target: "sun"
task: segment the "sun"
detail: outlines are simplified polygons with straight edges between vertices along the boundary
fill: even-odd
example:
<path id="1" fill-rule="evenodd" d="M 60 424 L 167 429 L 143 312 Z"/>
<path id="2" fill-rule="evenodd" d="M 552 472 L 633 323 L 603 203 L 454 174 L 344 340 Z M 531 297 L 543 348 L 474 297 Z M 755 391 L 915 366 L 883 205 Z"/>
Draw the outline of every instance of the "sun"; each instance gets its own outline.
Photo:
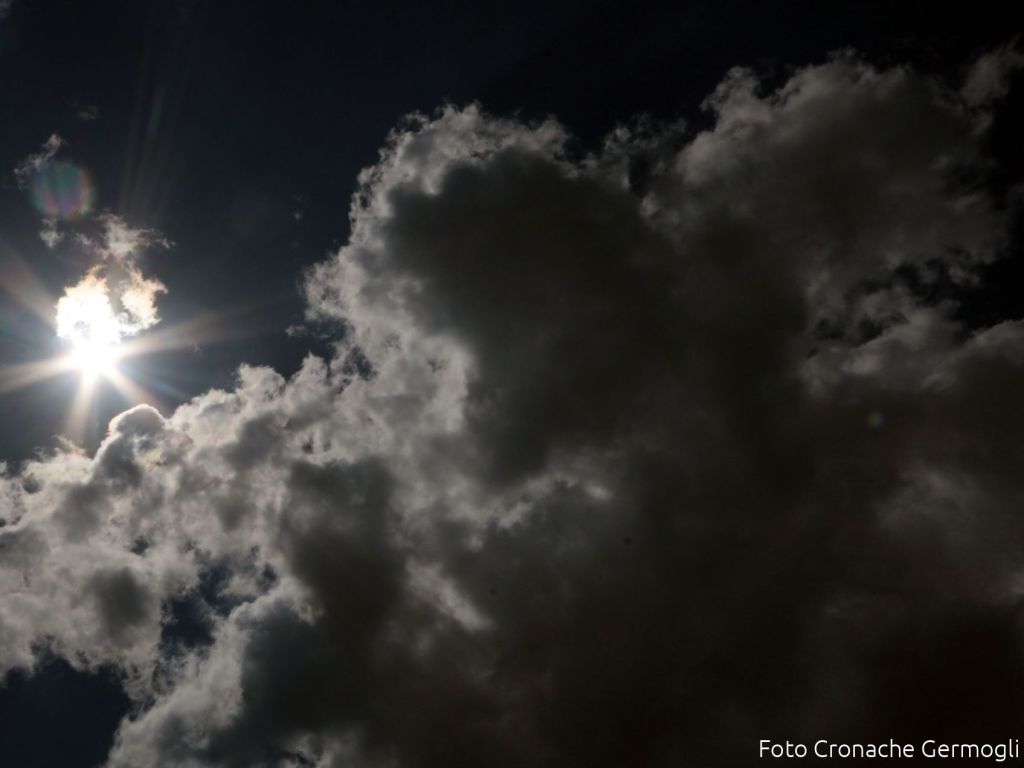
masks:
<path id="1" fill-rule="evenodd" d="M 117 365 L 121 355 L 120 343 L 108 343 L 87 338 L 71 341 L 71 348 L 68 354 L 68 361 L 71 367 L 83 377 L 89 379 L 95 379 L 101 377 L 108 377 L 118 370 Z"/>
<path id="2" fill-rule="evenodd" d="M 117 365 L 122 353 L 123 323 L 111 305 L 105 284 L 100 280 L 86 280 L 68 291 L 57 305 L 57 336 L 67 342 L 69 349 L 66 359 L 68 365 L 86 379 L 108 377 L 117 372 Z"/>

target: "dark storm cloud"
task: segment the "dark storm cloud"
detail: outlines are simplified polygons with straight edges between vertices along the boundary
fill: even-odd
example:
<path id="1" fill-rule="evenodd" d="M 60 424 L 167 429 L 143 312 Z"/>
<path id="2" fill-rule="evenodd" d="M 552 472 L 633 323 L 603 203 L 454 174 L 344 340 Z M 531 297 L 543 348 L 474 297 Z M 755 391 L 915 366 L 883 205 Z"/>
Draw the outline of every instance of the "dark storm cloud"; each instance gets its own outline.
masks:
<path id="1" fill-rule="evenodd" d="M 750 71 L 732 71 L 706 103 L 714 124 L 701 133 L 644 124 L 618 130 L 596 154 L 579 158 L 560 124 L 496 119 L 473 107 L 409 119 L 359 181 L 349 243 L 306 277 L 309 319 L 342 327 L 332 360 L 311 357 L 289 381 L 269 369 L 242 367 L 234 391 L 210 391 L 166 418 L 144 406 L 118 417 L 94 459 L 66 450 L 30 464 L 6 482 L 1 539 L 0 661 L 27 666 L 41 643 L 82 666 L 119 665 L 141 710 L 120 727 L 110 766 L 581 765 L 741 764 L 752 760 L 758 738 L 1003 737 L 1022 712 L 1021 522 L 1024 410 L 1019 405 L 1024 327 L 1016 318 L 982 330 L 960 325 L 955 300 L 928 301 L 920 288 L 938 280 L 966 285 L 1002 248 L 1006 226 L 999 202 L 968 182 L 983 165 L 982 132 L 1011 72 L 1008 49 L 972 70 L 962 94 L 907 69 L 877 70 L 848 53 L 796 72 L 776 91 L 765 91 Z M 204 643 L 160 643 L 177 605 L 202 597 Z"/>

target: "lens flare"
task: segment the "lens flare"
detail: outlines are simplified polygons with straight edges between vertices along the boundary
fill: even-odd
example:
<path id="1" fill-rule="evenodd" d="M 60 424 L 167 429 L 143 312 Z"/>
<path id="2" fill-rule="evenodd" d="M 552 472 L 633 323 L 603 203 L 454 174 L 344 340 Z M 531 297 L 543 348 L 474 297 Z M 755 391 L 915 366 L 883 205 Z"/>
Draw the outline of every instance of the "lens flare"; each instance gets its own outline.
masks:
<path id="1" fill-rule="evenodd" d="M 88 172 L 72 163 L 48 163 L 33 175 L 30 184 L 31 197 L 34 205 L 40 213 L 47 217 L 71 220 L 81 218 L 92 210 L 95 194 L 94 186 Z"/>

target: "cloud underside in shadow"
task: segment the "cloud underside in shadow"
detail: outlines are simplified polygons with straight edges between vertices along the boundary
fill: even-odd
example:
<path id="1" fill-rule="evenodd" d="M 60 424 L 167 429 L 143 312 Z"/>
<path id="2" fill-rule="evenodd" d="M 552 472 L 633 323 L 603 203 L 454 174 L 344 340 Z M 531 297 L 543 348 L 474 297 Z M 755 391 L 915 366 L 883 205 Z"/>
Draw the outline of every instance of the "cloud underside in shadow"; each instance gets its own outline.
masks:
<path id="1" fill-rule="evenodd" d="M 166 417 L 143 405 L 118 416 L 94 458 L 64 449 L 8 473 L 0 492 L 0 665 L 30 667 L 42 647 L 84 668 L 116 664 L 137 707 L 117 733 L 110 766 L 589 766 L 742 764 L 761 738 L 1006 738 L 1024 712 L 1020 606 L 1024 327 L 1015 317 L 988 328 L 965 328 L 956 299 L 929 300 L 928 285 L 968 286 L 1005 245 L 1005 208 L 984 190 L 983 132 L 1018 63 L 1008 48 L 983 59 L 961 93 L 905 68 L 877 70 L 848 53 L 800 70 L 768 93 L 750 71 L 733 70 L 704 104 L 713 119 L 705 131 L 639 120 L 581 157 L 557 120 L 533 124 L 490 116 L 474 106 L 407 118 L 359 180 L 349 242 L 305 277 L 309 319 L 337 333 L 331 359 L 310 358 L 289 380 L 266 368 L 242 367 L 235 390 L 207 392 Z"/>

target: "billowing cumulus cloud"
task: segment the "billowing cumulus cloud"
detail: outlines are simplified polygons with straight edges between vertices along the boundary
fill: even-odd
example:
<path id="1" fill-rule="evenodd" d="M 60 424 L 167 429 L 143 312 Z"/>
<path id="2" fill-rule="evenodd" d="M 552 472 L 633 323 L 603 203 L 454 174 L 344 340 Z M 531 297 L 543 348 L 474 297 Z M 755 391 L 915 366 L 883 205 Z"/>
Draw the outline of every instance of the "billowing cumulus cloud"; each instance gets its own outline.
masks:
<path id="1" fill-rule="evenodd" d="M 0 665 L 29 666 L 44 647 L 85 668 L 116 664 L 137 707 L 118 730 L 110 766 L 587 766 L 744 764 L 761 738 L 1006 737 L 1023 712 L 1024 650 L 1019 602 L 1024 413 L 1018 403 L 1024 363 L 1024 325 L 1015 317 L 988 328 L 965 328 L 954 296 L 935 302 L 928 285 L 968 286 L 1005 245 L 1004 208 L 968 180 L 983 166 L 977 101 L 907 69 L 878 70 L 846 54 L 798 72 L 772 92 L 751 71 L 732 71 L 706 102 L 714 123 L 696 134 L 682 126 L 622 128 L 591 156 L 576 155 L 563 125 L 494 118 L 471 106 L 408 119 L 359 181 L 348 244 L 306 276 L 309 320 L 338 330 L 332 358 L 310 357 L 289 380 L 269 369 L 242 367 L 233 391 L 210 391 L 166 416 L 141 405 L 118 417 L 93 458 L 65 447 L 7 474 L 0 497 Z M 115 232 L 105 245 L 114 266 L 138 246 Z"/>

